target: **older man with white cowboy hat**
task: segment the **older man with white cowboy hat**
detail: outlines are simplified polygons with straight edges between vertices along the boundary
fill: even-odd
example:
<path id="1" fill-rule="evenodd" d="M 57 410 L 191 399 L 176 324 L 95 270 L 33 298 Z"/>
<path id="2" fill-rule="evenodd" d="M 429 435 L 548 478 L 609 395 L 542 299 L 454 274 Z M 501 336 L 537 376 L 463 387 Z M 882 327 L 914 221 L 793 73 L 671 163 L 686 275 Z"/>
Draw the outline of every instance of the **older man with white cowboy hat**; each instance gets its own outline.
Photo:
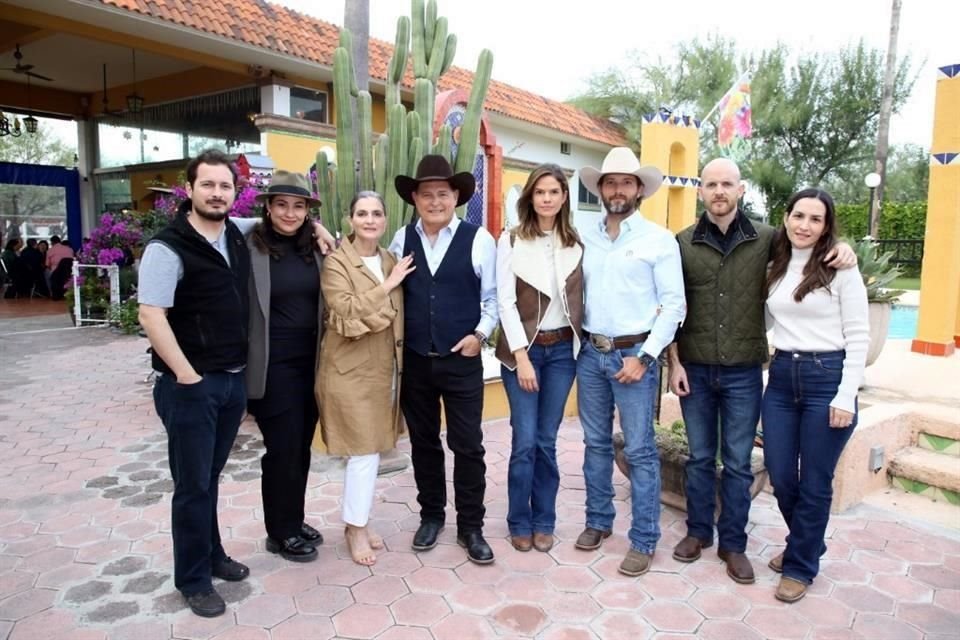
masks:
<path id="1" fill-rule="evenodd" d="M 609 151 L 600 169 L 585 167 L 579 172 L 582 184 L 601 199 L 607 214 L 602 220 L 579 230 L 585 247 L 583 264 L 585 288 L 584 342 L 577 363 L 578 401 L 585 446 L 583 469 L 586 489 L 586 526 L 574 545 L 580 550 L 596 550 L 611 533 L 615 515 L 612 480 L 614 456 L 612 434 L 614 408 L 618 409 L 630 474 L 632 521 L 629 532 L 630 548 L 618 571 L 633 577 L 648 572 L 659 537 L 659 460 L 654 438 L 654 402 L 659 389 L 658 358 L 670 342 L 686 313 L 679 247 L 670 231 L 642 217 L 637 206 L 660 188 L 664 175 L 654 166 L 641 166 L 632 150 L 620 146 Z"/>

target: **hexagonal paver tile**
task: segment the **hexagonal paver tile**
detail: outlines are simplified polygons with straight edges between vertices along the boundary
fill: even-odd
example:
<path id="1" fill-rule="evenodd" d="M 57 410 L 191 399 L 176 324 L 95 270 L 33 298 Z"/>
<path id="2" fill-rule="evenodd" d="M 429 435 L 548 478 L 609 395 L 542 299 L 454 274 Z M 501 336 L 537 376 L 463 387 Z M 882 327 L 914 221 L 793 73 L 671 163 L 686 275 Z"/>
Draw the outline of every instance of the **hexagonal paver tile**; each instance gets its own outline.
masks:
<path id="1" fill-rule="evenodd" d="M 928 547 L 918 543 L 903 541 L 893 541 L 888 543 L 884 551 L 886 553 L 909 562 L 937 564 L 943 562 L 943 553 L 939 550 Z"/>
<path id="2" fill-rule="evenodd" d="M 12 571 L 0 575 L 0 600 L 9 596 L 28 590 L 33 586 L 37 579 L 37 574 L 30 571 Z"/>
<path id="3" fill-rule="evenodd" d="M 590 595 L 603 609 L 621 609 L 634 610 L 640 607 L 650 599 L 638 581 L 623 582 L 619 581 L 612 581 L 602 583 L 594 588 Z"/>
<path id="4" fill-rule="evenodd" d="M 934 588 L 903 575 L 895 575 L 882 574 L 874 575 L 871 581 L 871 586 L 888 595 L 898 602 L 930 602 L 934 594 Z"/>
<path id="5" fill-rule="evenodd" d="M 301 613 L 331 616 L 355 603 L 349 588 L 329 585 L 320 585 L 295 596 L 295 601 L 298 609 Z"/>
<path id="6" fill-rule="evenodd" d="M 334 637 L 335 633 L 330 617 L 317 615 L 301 615 L 293 616 L 270 630 L 271 640 L 327 640 Z"/>
<path id="7" fill-rule="evenodd" d="M 647 623 L 639 612 L 605 612 L 590 623 L 589 627 L 595 631 L 596 635 L 604 640 L 645 640 L 653 635 L 654 629 Z"/>
<path id="8" fill-rule="evenodd" d="M 703 616 L 686 603 L 654 600 L 642 606 L 639 611 L 647 622 L 659 631 L 694 632 L 703 620 Z"/>
<path id="9" fill-rule="evenodd" d="M 716 590 L 698 590 L 688 602 L 708 619 L 728 619 L 741 620 L 750 608 L 750 603 L 745 599 L 734 593 Z"/>
<path id="10" fill-rule="evenodd" d="M 865 568 L 856 565 L 849 561 L 825 561 L 821 563 L 820 574 L 829 578 L 839 584 L 866 584 L 869 582 L 870 574 Z"/>
<path id="11" fill-rule="evenodd" d="M 578 593 L 555 592 L 548 595 L 546 599 L 540 604 L 551 621 L 573 622 L 581 624 L 592 619 L 602 612 L 600 607 L 588 594 Z"/>
<path id="12" fill-rule="evenodd" d="M 936 588 L 951 589 L 957 588 L 960 583 L 960 572 L 954 571 L 942 565 L 913 565 L 910 570 L 910 576 L 920 581 Z"/>
<path id="13" fill-rule="evenodd" d="M 372 574 L 368 568 L 355 563 L 351 560 L 334 560 L 329 562 L 325 562 L 322 581 L 325 584 L 332 584 L 350 587 L 369 577 Z"/>
<path id="14" fill-rule="evenodd" d="M 943 589 L 935 591 L 934 603 L 949 610 L 960 610 L 960 589 L 952 590 Z"/>
<path id="15" fill-rule="evenodd" d="M 890 574 L 906 574 L 907 568 L 907 563 L 884 552 L 859 550 L 852 552 L 851 561 L 875 574 L 879 573 Z"/>
<path id="16" fill-rule="evenodd" d="M 371 576 L 350 588 L 357 603 L 389 605 L 410 592 L 401 578 L 390 576 Z"/>
<path id="17" fill-rule="evenodd" d="M 269 640 L 271 634 L 266 630 L 258 627 L 246 626 L 234 626 L 214 636 L 212 640 Z"/>
<path id="18" fill-rule="evenodd" d="M 373 638 L 384 631 L 393 623 L 393 619 L 388 608 L 382 605 L 355 604 L 333 616 L 332 621 L 337 634 L 352 638 Z"/>
<path id="19" fill-rule="evenodd" d="M 549 569 L 557 565 L 551 555 L 533 551 L 529 552 L 519 552 L 511 548 L 497 557 L 497 563 L 507 568 L 510 572 L 523 573 L 540 574 L 544 573 Z"/>
<path id="20" fill-rule="evenodd" d="M 585 552 L 576 548 L 572 542 L 567 541 L 557 543 L 549 553 L 558 564 L 563 565 L 573 565 L 586 566 L 591 564 L 597 560 L 597 556 L 593 553 Z"/>
<path id="21" fill-rule="evenodd" d="M 545 577 L 558 591 L 585 592 L 592 590 L 600 581 L 599 577 L 588 568 L 575 566 L 555 566 L 547 571 Z"/>
<path id="22" fill-rule="evenodd" d="M 839 600 L 832 597 L 809 595 L 801 600 L 790 605 L 790 609 L 804 618 L 817 627 L 829 627 L 838 628 L 850 626 L 855 615 L 855 611 Z"/>
<path id="23" fill-rule="evenodd" d="M 292 596 L 277 594 L 264 594 L 243 602 L 237 609 L 237 622 L 241 625 L 270 628 L 294 615 L 297 611 Z"/>
<path id="24" fill-rule="evenodd" d="M 497 584 L 497 589 L 508 601 L 541 602 L 552 589 L 543 576 L 539 576 L 520 574 L 510 574 Z"/>
<path id="25" fill-rule="evenodd" d="M 893 613 L 894 601 L 891 597 L 869 586 L 849 585 L 838 585 L 834 591 L 833 598 L 845 603 L 853 609 L 859 612 L 874 613 Z"/>
<path id="26" fill-rule="evenodd" d="M 792 640 L 804 638 L 811 628 L 810 623 L 800 616 L 782 606 L 775 607 L 754 607 L 744 618 L 745 623 L 756 630 L 763 636 L 769 640 Z"/>
<path id="27" fill-rule="evenodd" d="M 492 640 L 498 637 L 488 621 L 484 617 L 461 613 L 452 613 L 431 628 L 435 640 L 464 640 L 468 638 L 472 640 Z"/>
<path id="28" fill-rule="evenodd" d="M 655 572 L 650 572 L 640 579 L 640 586 L 654 599 L 669 599 L 686 600 L 697 588 L 681 575 Z"/>
<path id="29" fill-rule="evenodd" d="M 421 592 L 443 594 L 450 592 L 462 584 L 454 572 L 437 568 L 429 567 L 424 567 L 415 571 L 404 579 L 409 588 L 412 592 Z"/>
<path id="30" fill-rule="evenodd" d="M 941 634 L 945 635 L 956 634 L 960 628 L 960 612 L 931 604 L 915 604 L 907 603 L 898 605 L 896 617 L 917 627 L 927 634 Z"/>
<path id="31" fill-rule="evenodd" d="M 459 587 L 444 597 L 453 610 L 458 613 L 487 614 L 497 607 L 505 599 L 509 601 L 517 601 L 517 599 L 502 596 L 502 590 L 486 585 L 467 584 Z"/>
<path id="32" fill-rule="evenodd" d="M 418 554 L 388 551 L 379 551 L 377 555 L 376 563 L 371 568 L 372 574 L 390 576 L 405 577 L 411 574 L 422 566 L 420 558 Z"/>
<path id="33" fill-rule="evenodd" d="M 390 609 L 397 624 L 404 625 L 428 627 L 438 622 L 452 612 L 443 597 L 435 594 L 413 593 L 402 597 L 391 605 Z"/>
<path id="34" fill-rule="evenodd" d="M 707 620 L 700 627 L 697 632 L 697 640 L 765 640 L 763 636 L 743 622 L 722 620 Z"/>
<path id="35" fill-rule="evenodd" d="M 599 640 L 599 638 L 593 631 L 588 628 L 569 625 L 555 624 L 546 628 L 539 636 L 540 640 Z"/>
<path id="36" fill-rule="evenodd" d="M 30 555 L 23 558 L 18 565 L 18 570 L 23 571 L 34 571 L 41 573 L 70 564 L 73 560 L 76 554 L 76 549 L 72 549 L 61 547 L 47 549 Z"/>
<path id="37" fill-rule="evenodd" d="M 533 604 L 517 603 L 511 603 L 500 608 L 490 616 L 496 626 L 501 629 L 501 634 L 509 636 L 514 635 L 533 636 L 546 626 L 548 620 L 543 610 Z"/>
<path id="38" fill-rule="evenodd" d="M 916 628 L 891 616 L 871 613 L 861 613 L 856 616 L 853 626 L 853 630 L 869 640 L 920 640 L 922 633 Z"/>
<path id="39" fill-rule="evenodd" d="M 170 626 L 169 622 L 163 621 L 146 621 L 144 622 L 133 622 L 115 625 L 111 628 L 109 638 L 111 640 L 169 640 L 170 636 Z"/>
<path id="40" fill-rule="evenodd" d="M 31 588 L 18 593 L 0 601 L 0 619 L 11 620 L 19 620 L 33 615 L 50 607 L 53 603 L 57 592 L 49 589 L 43 589 Z"/>
<path id="41" fill-rule="evenodd" d="M 307 570 L 303 567 L 286 567 L 262 578 L 263 589 L 267 593 L 280 594 L 294 596 L 301 594 L 318 584 L 317 573 Z"/>

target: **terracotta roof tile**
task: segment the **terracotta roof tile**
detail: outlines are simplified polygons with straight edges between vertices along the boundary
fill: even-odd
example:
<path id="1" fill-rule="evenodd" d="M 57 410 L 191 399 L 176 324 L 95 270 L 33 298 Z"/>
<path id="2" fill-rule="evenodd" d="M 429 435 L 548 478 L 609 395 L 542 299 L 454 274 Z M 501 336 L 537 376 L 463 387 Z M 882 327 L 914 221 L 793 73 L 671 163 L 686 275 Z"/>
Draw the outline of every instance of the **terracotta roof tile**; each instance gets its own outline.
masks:
<path id="1" fill-rule="evenodd" d="M 339 28 L 335 25 L 262 0 L 216 0 L 216 4 L 203 0 L 99 0 L 104 4 L 143 15 L 314 62 L 327 67 L 332 66 L 333 54 L 339 40 Z M 569 105 L 493 80 L 490 85 L 484 107 L 488 110 L 512 118 L 583 138 L 615 146 L 625 144 L 624 130 L 607 120 L 594 117 Z M 373 78 L 384 81 L 393 46 L 385 42 L 370 38 L 369 74 Z M 459 67 L 452 67 L 440 80 L 439 89 L 461 88 L 469 92 L 474 73 Z M 409 63 L 404 83 L 412 88 L 412 76 Z"/>

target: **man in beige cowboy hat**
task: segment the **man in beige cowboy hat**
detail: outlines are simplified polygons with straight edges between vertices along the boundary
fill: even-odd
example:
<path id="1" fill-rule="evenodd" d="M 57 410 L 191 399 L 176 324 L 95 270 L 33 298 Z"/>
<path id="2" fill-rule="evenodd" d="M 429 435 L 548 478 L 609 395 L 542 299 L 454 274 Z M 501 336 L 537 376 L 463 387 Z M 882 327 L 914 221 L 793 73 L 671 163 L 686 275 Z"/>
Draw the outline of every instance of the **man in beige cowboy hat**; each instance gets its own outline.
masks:
<path id="1" fill-rule="evenodd" d="M 398 257 L 413 254 L 416 269 L 403 280 L 405 324 L 403 382 L 401 386 L 400 404 L 410 433 L 413 466 L 421 512 L 421 523 L 413 539 L 412 547 L 420 552 L 434 548 L 445 521 L 446 485 L 443 448 L 440 437 L 440 400 L 445 410 L 447 442 L 454 456 L 454 486 L 457 515 L 457 540 L 474 563 L 489 564 L 495 559 L 482 533 L 484 515 L 485 467 L 481 427 L 483 395 L 481 348 L 498 321 L 495 272 L 496 250 L 494 238 L 483 228 L 456 218 L 454 209 L 470 200 L 476 187 L 472 173 L 454 173 L 445 157 L 427 154 L 419 164 L 415 177 L 397 176 L 394 183 L 400 196 L 415 207 L 420 219 L 398 230 L 389 248 Z"/>
<path id="2" fill-rule="evenodd" d="M 583 468 L 586 490 L 586 526 L 574 545 L 581 550 L 597 549 L 611 533 L 615 514 L 612 480 L 613 458 L 612 432 L 614 408 L 618 409 L 625 442 L 625 453 L 630 469 L 632 521 L 629 532 L 630 548 L 618 571 L 632 577 L 648 572 L 659 536 L 659 460 L 654 438 L 654 402 L 659 389 L 658 357 L 671 341 L 685 314 L 684 290 L 678 245 L 670 231 L 642 217 L 637 207 L 660 187 L 664 176 L 656 167 L 641 166 L 631 149 L 619 147 L 609 151 L 600 169 L 585 166 L 579 174 L 583 186 L 600 198 L 607 212 L 603 220 L 580 229 L 584 250 L 585 311 L 583 324 L 585 339 L 577 361 L 578 404 L 585 445 Z"/>

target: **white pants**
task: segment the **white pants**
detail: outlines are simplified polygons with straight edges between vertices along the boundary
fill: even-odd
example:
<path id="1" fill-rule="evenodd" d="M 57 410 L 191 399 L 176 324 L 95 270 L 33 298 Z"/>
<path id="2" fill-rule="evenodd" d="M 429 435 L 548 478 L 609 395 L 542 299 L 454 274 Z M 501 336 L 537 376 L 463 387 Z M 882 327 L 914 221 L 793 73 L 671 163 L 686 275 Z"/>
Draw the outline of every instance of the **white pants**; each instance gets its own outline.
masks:
<path id="1" fill-rule="evenodd" d="M 342 513 L 343 521 L 349 525 L 357 527 L 366 527 L 370 515 L 375 488 L 375 484 L 378 473 L 380 453 L 348 457 L 344 482 Z"/>

